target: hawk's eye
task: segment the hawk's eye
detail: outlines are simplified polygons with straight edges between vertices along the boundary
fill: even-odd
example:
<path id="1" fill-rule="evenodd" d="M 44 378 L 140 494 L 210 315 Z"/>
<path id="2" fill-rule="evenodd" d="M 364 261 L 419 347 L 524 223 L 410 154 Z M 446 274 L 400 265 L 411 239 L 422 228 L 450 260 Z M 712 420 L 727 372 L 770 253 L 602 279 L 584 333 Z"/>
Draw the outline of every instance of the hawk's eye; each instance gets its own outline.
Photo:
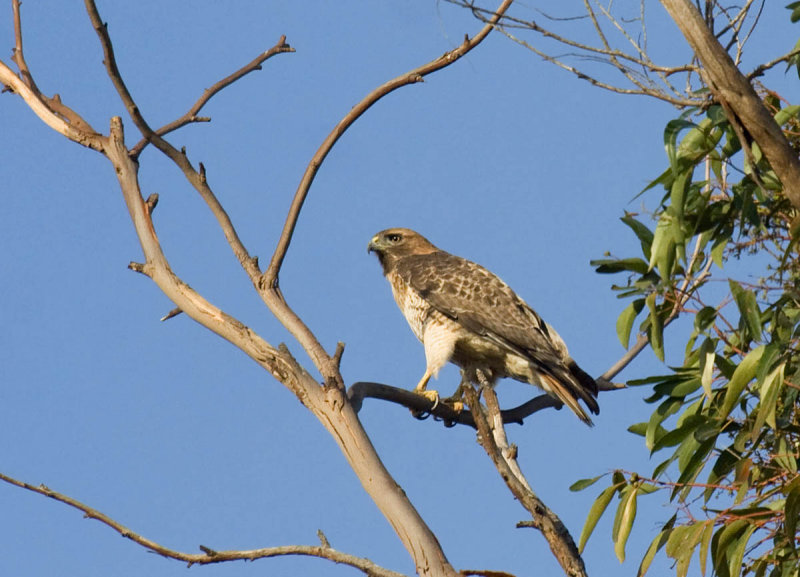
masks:
<path id="1" fill-rule="evenodd" d="M 396 243 L 394 242 L 399 242 L 402 238 L 400 234 L 393 233 L 387 235 L 387 239 L 391 242 Z"/>

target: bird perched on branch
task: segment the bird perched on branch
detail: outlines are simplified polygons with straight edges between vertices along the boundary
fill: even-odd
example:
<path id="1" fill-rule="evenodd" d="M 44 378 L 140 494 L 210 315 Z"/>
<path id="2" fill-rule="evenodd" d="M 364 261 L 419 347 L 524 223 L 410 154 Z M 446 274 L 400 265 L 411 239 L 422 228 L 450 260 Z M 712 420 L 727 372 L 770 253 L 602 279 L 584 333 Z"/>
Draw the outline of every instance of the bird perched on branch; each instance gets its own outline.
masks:
<path id="1" fill-rule="evenodd" d="M 426 389 L 429 380 L 449 361 L 461 367 L 462 382 L 452 400 L 457 400 L 465 383 L 494 385 L 499 378 L 508 377 L 538 386 L 570 408 L 584 422 L 591 425 L 591 420 L 578 401 L 582 400 L 593 414 L 600 413 L 596 399 L 598 388 L 594 379 L 581 369 L 569 355 L 566 345 L 556 331 L 548 324 L 502 280 L 480 265 L 441 250 L 413 230 L 402 228 L 391 228 L 378 233 L 369 241 L 368 252 L 376 252 L 397 303 L 414 333 L 425 347 L 426 370 L 414 391 L 438 402 L 438 393 Z"/>

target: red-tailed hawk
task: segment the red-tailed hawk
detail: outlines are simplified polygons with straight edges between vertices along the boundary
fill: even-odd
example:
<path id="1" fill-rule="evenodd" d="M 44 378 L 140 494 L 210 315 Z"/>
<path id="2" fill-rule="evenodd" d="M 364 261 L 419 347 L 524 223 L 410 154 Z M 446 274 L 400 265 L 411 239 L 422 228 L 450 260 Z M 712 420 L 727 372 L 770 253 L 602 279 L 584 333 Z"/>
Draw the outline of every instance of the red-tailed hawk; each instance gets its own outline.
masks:
<path id="1" fill-rule="evenodd" d="M 425 390 L 429 381 L 449 360 L 461 368 L 462 384 L 487 382 L 493 385 L 500 378 L 507 377 L 536 385 L 565 404 L 586 424 L 593 424 L 578 399 L 583 401 L 592 413 L 599 413 L 596 381 L 580 368 L 569 355 L 566 345 L 553 328 L 548 324 L 504 282 L 482 266 L 439 249 L 418 233 L 405 228 L 391 228 L 378 233 L 369 242 L 368 251 L 376 253 L 391 286 L 394 297 L 414 333 L 424 345 L 427 369 L 414 391 L 436 400 L 439 394 Z"/>

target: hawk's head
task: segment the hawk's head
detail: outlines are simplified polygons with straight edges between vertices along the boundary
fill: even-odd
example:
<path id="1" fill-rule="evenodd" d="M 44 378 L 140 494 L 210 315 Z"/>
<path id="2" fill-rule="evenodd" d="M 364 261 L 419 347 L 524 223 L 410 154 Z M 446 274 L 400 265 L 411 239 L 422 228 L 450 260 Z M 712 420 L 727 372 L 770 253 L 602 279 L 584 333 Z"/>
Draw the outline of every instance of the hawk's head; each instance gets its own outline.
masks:
<path id="1" fill-rule="evenodd" d="M 421 235 L 412 230 L 404 228 L 391 228 L 382 231 L 373 236 L 368 245 L 368 252 L 375 252 L 385 270 L 397 259 L 410 255 L 427 254 L 440 250 Z"/>

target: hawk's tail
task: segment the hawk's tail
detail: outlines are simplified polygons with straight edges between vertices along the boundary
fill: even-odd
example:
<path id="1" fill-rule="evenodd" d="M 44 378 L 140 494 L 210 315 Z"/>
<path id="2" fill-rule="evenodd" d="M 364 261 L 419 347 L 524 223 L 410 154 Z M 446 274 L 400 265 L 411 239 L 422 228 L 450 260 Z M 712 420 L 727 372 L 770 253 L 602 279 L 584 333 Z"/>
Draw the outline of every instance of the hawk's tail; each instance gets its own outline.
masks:
<path id="1" fill-rule="evenodd" d="M 556 374 L 542 373 L 541 378 L 548 387 L 549 391 L 573 411 L 586 425 L 593 426 L 591 419 L 577 400 L 582 400 L 593 414 L 599 414 L 599 406 L 596 399 L 598 392 L 597 383 L 590 375 L 581 369 L 573 359 L 569 358 L 562 369 L 554 372 Z"/>

